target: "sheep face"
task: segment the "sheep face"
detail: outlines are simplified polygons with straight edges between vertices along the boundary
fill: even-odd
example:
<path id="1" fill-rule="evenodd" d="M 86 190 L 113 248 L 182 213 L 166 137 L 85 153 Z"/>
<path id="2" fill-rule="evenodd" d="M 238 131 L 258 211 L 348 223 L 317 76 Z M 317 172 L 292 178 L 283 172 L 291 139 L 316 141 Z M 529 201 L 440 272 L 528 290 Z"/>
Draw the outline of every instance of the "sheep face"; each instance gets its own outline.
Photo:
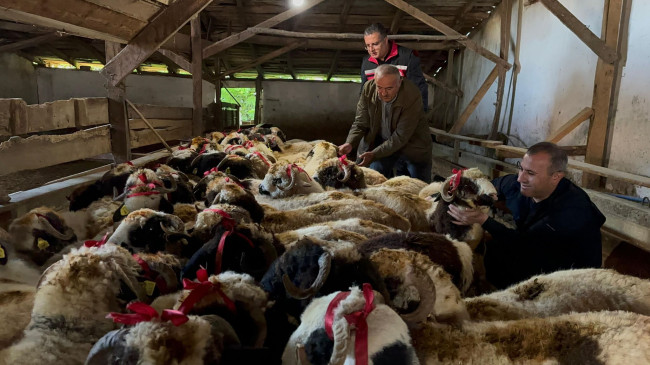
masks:
<path id="1" fill-rule="evenodd" d="M 164 251 L 179 256 L 185 256 L 185 248 L 189 235 L 186 233 L 183 221 L 179 218 L 173 215 L 154 211 L 149 209 L 141 209 L 130 213 L 119 225 L 108 241 L 126 248 L 130 251 L 136 253 L 142 252 L 153 253 Z"/>
<path id="2" fill-rule="evenodd" d="M 253 165 L 251 161 L 243 156 L 230 154 L 226 156 L 217 167 L 219 171 L 223 171 L 236 177 L 240 179 L 251 178 L 256 178 L 257 176 L 253 170 Z M 248 153 L 247 149 L 244 155 L 245 157 Z"/>
<path id="3" fill-rule="evenodd" d="M 23 216 L 13 221 L 9 228 L 9 233 L 13 239 L 14 245 L 13 250 L 20 255 L 24 255 L 38 266 L 43 266 L 48 260 L 68 246 L 75 243 L 77 239 L 74 232 L 56 212 L 48 208 L 42 207 L 32 210 Z"/>
<path id="4" fill-rule="evenodd" d="M 86 364 L 115 364 L 119 363 L 146 364 L 190 364 L 190 365 L 219 362 L 224 346 L 224 337 L 230 337 L 234 335 L 231 328 L 224 330 L 223 326 L 213 326 L 208 318 L 190 316 L 188 322 L 176 327 L 170 322 L 151 321 L 138 323 L 134 326 L 109 332 L 96 343 L 91 350 L 86 360 Z M 236 342 L 236 338 L 227 342 Z"/>
<path id="5" fill-rule="evenodd" d="M 344 158 L 331 158 L 321 163 L 313 176 L 313 179 L 324 187 L 332 187 L 336 189 L 348 188 L 353 189 L 363 189 L 367 187 L 366 184 L 363 171 L 354 163 Z"/>
<path id="6" fill-rule="evenodd" d="M 127 250 L 112 244 L 105 244 L 99 247 L 82 247 L 66 255 L 47 269 L 39 282 L 32 313 L 47 317 L 55 316 L 76 317 L 81 315 L 95 317 L 100 321 L 109 311 L 120 311 L 126 303 L 135 300 L 146 300 L 146 295 L 136 279 L 140 268 L 135 260 Z"/>
<path id="7" fill-rule="evenodd" d="M 147 209 L 160 210 L 169 213 L 173 213 L 173 207 L 163 195 L 176 191 L 177 184 L 175 179 L 170 179 L 171 188 L 167 188 L 162 180 L 151 169 L 139 169 L 128 177 L 124 193 L 114 199 L 124 198 L 124 205 L 115 212 L 114 219 L 115 222 L 119 221 L 125 217 L 128 213 L 141 209 Z"/>
<path id="8" fill-rule="evenodd" d="M 136 171 L 136 167 L 129 163 L 123 163 L 117 165 L 103 175 L 98 181 L 91 185 L 75 189 L 68 198 L 70 202 L 69 211 L 76 211 L 88 207 L 92 202 L 97 200 L 106 195 L 112 195 L 114 190 L 117 189 L 118 193 L 122 192 L 129 176 Z"/>
<path id="9" fill-rule="evenodd" d="M 249 139 L 244 134 L 236 132 L 231 132 L 223 138 L 223 139 L 220 143 L 221 146 L 225 147 L 229 145 L 243 145 Z"/>
<path id="10" fill-rule="evenodd" d="M 204 176 L 206 172 L 210 171 L 212 169 L 217 167 L 227 155 L 225 152 L 213 151 L 214 152 L 203 153 L 196 156 L 192 161 L 190 165 L 190 173 L 194 175 L 200 176 Z"/>
<path id="11" fill-rule="evenodd" d="M 324 191 L 321 185 L 311 179 L 311 177 L 301 168 L 294 164 L 276 164 L 271 167 L 261 183 L 259 189 L 260 194 L 269 195 L 273 198 L 283 198 L 300 194 L 308 194 L 314 192 L 322 192 Z"/>
<path id="12" fill-rule="evenodd" d="M 191 173 L 192 170 L 191 165 L 192 162 L 198 155 L 196 151 L 192 149 L 188 148 L 184 148 L 173 151 L 171 156 L 167 159 L 166 164 L 172 168 L 181 171 L 185 173 Z"/>
<path id="13" fill-rule="evenodd" d="M 213 204 L 227 204 L 240 206 L 247 210 L 254 222 L 259 223 L 261 222 L 264 216 L 264 210 L 257 201 L 252 193 L 241 186 L 234 183 L 224 183 L 219 190 L 211 189 L 207 192 L 206 202 Z"/>

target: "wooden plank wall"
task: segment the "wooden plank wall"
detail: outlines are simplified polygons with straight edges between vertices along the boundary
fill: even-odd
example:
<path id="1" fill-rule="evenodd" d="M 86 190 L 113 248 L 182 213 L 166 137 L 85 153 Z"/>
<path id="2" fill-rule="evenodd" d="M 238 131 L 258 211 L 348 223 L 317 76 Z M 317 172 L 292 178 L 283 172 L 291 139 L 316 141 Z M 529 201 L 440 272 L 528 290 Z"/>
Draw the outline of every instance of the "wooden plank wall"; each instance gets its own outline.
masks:
<path id="1" fill-rule="evenodd" d="M 162 137 L 167 141 L 173 140 L 188 139 L 192 137 L 192 108 L 174 107 L 166 107 L 142 104 L 136 104 L 137 108 Z M 128 108 L 128 114 L 131 137 L 131 148 L 135 148 L 148 145 L 160 143 L 154 132 L 150 130 L 142 119 L 130 108 Z"/>
<path id="2" fill-rule="evenodd" d="M 4 140 L 0 145 L 0 176 L 19 171 L 40 168 L 91 157 L 112 152 L 108 116 L 108 98 L 79 98 L 51 102 L 42 104 L 28 105 L 21 99 L 0 99 L 0 141 Z M 187 139 L 191 137 L 192 121 L 192 108 L 169 107 L 150 105 L 135 105 L 165 140 Z M 129 109 L 128 114 L 130 129 L 131 148 L 135 148 L 160 143 L 154 132 L 150 130 L 134 111 Z"/>

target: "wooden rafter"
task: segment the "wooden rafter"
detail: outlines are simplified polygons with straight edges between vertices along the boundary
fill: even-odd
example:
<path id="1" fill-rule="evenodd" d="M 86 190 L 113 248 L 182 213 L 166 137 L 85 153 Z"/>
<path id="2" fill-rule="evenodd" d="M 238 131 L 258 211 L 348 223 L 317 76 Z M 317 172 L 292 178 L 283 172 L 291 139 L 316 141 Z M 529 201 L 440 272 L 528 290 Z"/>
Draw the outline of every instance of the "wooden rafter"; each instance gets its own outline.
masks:
<path id="1" fill-rule="evenodd" d="M 168 59 L 180 68 L 188 72 L 191 72 L 191 61 L 179 54 L 172 51 L 167 50 L 163 49 L 159 49 L 158 52 L 163 56 Z"/>
<path id="2" fill-rule="evenodd" d="M 397 34 L 398 31 L 400 26 L 401 21 L 403 17 L 404 13 L 401 9 L 397 9 L 392 19 L 389 31 L 389 34 Z"/>
<path id="3" fill-rule="evenodd" d="M 450 85 L 444 83 L 429 75 L 423 73 L 424 77 L 426 81 L 439 87 L 449 93 L 461 97 L 464 95 L 462 91 L 460 89 L 451 87 Z"/>
<path id="4" fill-rule="evenodd" d="M 477 92 L 458 119 L 451 128 L 449 132 L 453 134 L 458 134 L 480 102 L 489 89 L 496 79 L 498 74 L 498 70 L 499 66 L 495 66 Z"/>
<path id="5" fill-rule="evenodd" d="M 477 1 L 475 0 L 474 1 L 470 1 L 467 3 L 462 7 L 461 7 L 456 15 L 454 20 L 452 24 L 452 28 L 456 29 L 457 26 L 460 25 L 466 14 L 470 12 L 473 8 L 475 4 Z"/>
<path id="6" fill-rule="evenodd" d="M 129 42 L 125 49 L 109 62 L 106 65 L 101 72 L 108 80 L 111 85 L 115 85 L 120 82 L 137 67 L 152 54 L 156 51 L 193 16 L 198 13 L 209 4 L 212 0 L 177 0 L 167 8 Z"/>
<path id="7" fill-rule="evenodd" d="M 350 0 L 344 2 L 343 8 L 339 17 L 339 24 L 338 31 L 341 32 L 345 27 L 347 23 L 350 11 L 355 0 Z M 326 78 L 329 82 L 336 69 L 341 52 L 341 50 L 336 50 L 332 58 L 328 72 Z"/>
<path id="8" fill-rule="evenodd" d="M 296 41 L 286 46 L 269 53 L 263 56 L 252 62 L 242 66 L 231 69 L 219 75 L 220 78 L 249 69 L 267 61 L 273 59 L 294 49 L 301 47 L 306 41 Z"/>
<path id="9" fill-rule="evenodd" d="M 57 57 L 63 60 L 71 65 L 77 69 L 76 60 L 68 55 L 64 52 L 57 48 L 51 45 L 46 45 L 42 47 L 53 54 Z"/>
<path id="10" fill-rule="evenodd" d="M 296 80 L 297 79 L 295 71 L 293 64 L 293 59 L 291 55 L 291 51 L 290 51 L 288 52 L 287 53 L 287 65 L 290 76 L 291 74 L 292 79 Z"/>
<path id="11" fill-rule="evenodd" d="M 219 41 L 203 49 L 203 57 L 206 58 L 214 55 L 237 44 L 247 40 L 256 34 L 248 29 L 233 35 Z M 257 27 L 266 28 L 272 27 L 297 15 L 326 0 L 314 0 L 300 7 L 293 8 L 277 15 L 257 25 Z"/>
<path id="12" fill-rule="evenodd" d="M 460 34 L 450 27 L 423 12 L 402 0 L 385 0 L 385 1 L 409 14 L 419 20 L 446 35 L 451 36 L 460 36 Z M 507 61 L 503 59 L 469 39 L 464 40 L 459 40 L 458 42 L 464 45 L 469 49 L 470 49 L 500 66 L 510 70 L 511 66 Z"/>
<path id="13" fill-rule="evenodd" d="M 611 64 L 619 58 L 615 48 L 608 46 L 608 44 L 597 36 L 557 0 L 540 0 L 541 3 L 552 13 L 593 51 L 601 59 L 605 62 Z"/>
<path id="14" fill-rule="evenodd" d="M 309 33 L 289 31 L 277 29 L 257 27 L 247 28 L 257 34 L 264 34 L 284 37 L 318 39 L 359 40 L 363 40 L 364 36 L 360 33 L 325 33 L 321 32 L 317 33 Z M 459 34 L 450 36 L 446 35 L 428 35 L 407 34 L 403 35 L 389 35 L 387 39 L 394 40 L 435 41 L 451 41 L 466 40 L 467 37 Z"/>
<path id="15" fill-rule="evenodd" d="M 63 34 L 59 32 L 54 32 L 41 35 L 11 43 L 0 46 L 0 52 L 11 52 L 27 48 L 36 46 L 55 39 L 59 38 L 63 36 Z"/>
<path id="16" fill-rule="evenodd" d="M 81 38 L 73 37 L 68 38 L 73 41 L 74 44 L 83 49 L 103 65 L 105 62 L 105 55 L 96 48 L 91 44 Z"/>

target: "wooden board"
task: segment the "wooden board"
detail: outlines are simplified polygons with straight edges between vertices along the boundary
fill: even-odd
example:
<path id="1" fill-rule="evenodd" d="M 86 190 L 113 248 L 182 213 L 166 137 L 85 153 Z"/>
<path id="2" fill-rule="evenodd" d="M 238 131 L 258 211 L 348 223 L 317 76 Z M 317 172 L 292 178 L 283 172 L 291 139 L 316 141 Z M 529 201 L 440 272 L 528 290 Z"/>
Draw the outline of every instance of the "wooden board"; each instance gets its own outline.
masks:
<path id="1" fill-rule="evenodd" d="M 192 119 L 192 108 L 186 107 L 169 107 L 146 104 L 135 104 L 136 108 L 143 114 L 146 119 Z M 127 110 L 129 119 L 139 119 L 139 116 L 129 107 Z"/>
<path id="2" fill-rule="evenodd" d="M 171 140 L 188 139 L 192 137 L 191 129 L 192 123 L 190 121 L 182 125 L 173 127 L 161 128 L 156 128 L 156 131 L 167 141 Z M 155 144 L 162 143 L 150 129 L 143 129 L 141 130 L 131 130 L 131 148 L 135 148 Z"/>
<path id="3" fill-rule="evenodd" d="M 72 99 L 75 104 L 75 123 L 77 128 L 97 125 L 108 124 L 108 98 L 96 97 L 98 98 L 78 98 Z"/>
<path id="4" fill-rule="evenodd" d="M 434 128 L 429 128 L 431 133 L 432 134 L 437 136 L 444 137 L 469 143 L 473 145 L 477 145 L 485 147 L 494 147 L 499 146 L 504 144 L 500 141 L 496 140 L 486 140 L 448 133 L 442 130 Z"/>
<path id="5" fill-rule="evenodd" d="M 112 10 L 136 19 L 147 22 L 160 10 L 161 6 L 150 1 L 126 0 L 85 0 L 87 1 Z"/>
<path id="6" fill-rule="evenodd" d="M 126 47 L 105 65 L 101 72 L 102 75 L 107 78 L 109 84 L 113 86 L 118 84 L 144 61 L 156 51 L 169 39 L 193 16 L 198 13 L 208 5 L 211 0 L 176 0 L 172 5 L 168 7 L 156 17 L 130 41 Z"/>
<path id="7" fill-rule="evenodd" d="M 185 126 L 189 123 L 191 123 L 191 119 L 153 119 L 147 118 L 147 121 L 155 128 L 163 128 Z M 149 129 L 145 123 L 142 119 L 129 119 L 129 126 L 132 131 L 138 130 Z"/>
<path id="8" fill-rule="evenodd" d="M 0 136 L 10 136 L 14 135 L 15 125 L 26 125 L 26 104 L 24 100 L 16 98 L 11 99 L 0 99 Z"/>
<path id="9" fill-rule="evenodd" d="M 593 111 L 590 107 L 586 107 L 573 117 L 547 138 L 547 141 L 557 143 L 564 137 L 570 133 L 574 129 L 588 119 L 593 115 Z"/>
<path id="10" fill-rule="evenodd" d="M 81 0 L 50 1 L 36 0 L 0 0 L 0 7 L 2 7 L 59 21 L 73 25 L 112 35 L 124 39 L 130 39 L 142 29 L 146 24 L 146 22 L 139 20 L 100 6 Z"/>
<path id="11" fill-rule="evenodd" d="M 42 104 L 26 105 L 26 125 L 19 126 L 17 123 L 14 127 L 14 133 L 15 135 L 71 128 L 75 128 L 75 102 L 71 100 L 61 100 Z"/>
<path id="12" fill-rule="evenodd" d="M 458 119 L 451 128 L 449 132 L 453 134 L 459 133 L 462 129 L 462 128 L 469 118 L 491 86 L 497 77 L 498 75 L 498 71 L 499 65 L 495 66 L 477 92 Z"/>
<path id="13" fill-rule="evenodd" d="M 101 126 L 65 135 L 51 135 L 33 136 L 26 138 L 13 138 L 0 144 L 0 176 L 13 172 L 38 168 L 91 157 L 111 152 L 109 126 Z"/>

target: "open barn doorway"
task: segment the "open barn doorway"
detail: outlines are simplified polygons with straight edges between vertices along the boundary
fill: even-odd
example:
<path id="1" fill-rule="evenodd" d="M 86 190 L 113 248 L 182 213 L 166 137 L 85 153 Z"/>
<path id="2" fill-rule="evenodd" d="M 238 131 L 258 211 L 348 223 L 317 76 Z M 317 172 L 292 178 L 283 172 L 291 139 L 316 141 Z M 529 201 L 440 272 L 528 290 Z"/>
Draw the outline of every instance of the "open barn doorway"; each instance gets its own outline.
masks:
<path id="1" fill-rule="evenodd" d="M 239 119 L 241 125 L 250 125 L 254 124 L 255 110 L 255 88 L 227 88 L 223 87 L 221 91 L 221 102 L 234 103 L 239 105 Z"/>

